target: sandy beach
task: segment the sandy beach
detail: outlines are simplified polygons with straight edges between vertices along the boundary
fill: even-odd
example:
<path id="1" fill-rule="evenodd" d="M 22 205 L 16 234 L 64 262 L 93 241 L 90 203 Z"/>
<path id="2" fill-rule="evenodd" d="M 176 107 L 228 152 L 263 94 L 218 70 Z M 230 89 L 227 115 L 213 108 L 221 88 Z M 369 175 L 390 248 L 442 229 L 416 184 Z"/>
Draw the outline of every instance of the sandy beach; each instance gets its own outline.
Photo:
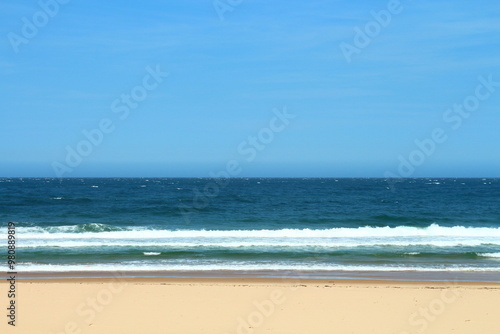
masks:
<path id="1" fill-rule="evenodd" d="M 379 333 L 383 334 L 430 333 L 498 333 L 498 323 L 500 306 L 500 283 L 383 281 L 379 280 L 320 280 L 252 278 L 207 279 L 199 278 L 117 278 L 109 278 L 17 280 L 16 284 L 15 313 L 15 327 L 8 324 L 9 318 L 4 316 L 0 327 L 2 333 L 48 333 L 52 334 L 101 333 L 118 333 L 122 334 L 143 333 L 177 333 L 188 334 L 215 333 L 220 334 L 239 333 L 296 334 L 311 333 Z M 8 282 L 4 280 L 0 285 L 0 295 L 7 296 Z M 4 313 L 9 313 L 7 298 L 2 298 Z"/>

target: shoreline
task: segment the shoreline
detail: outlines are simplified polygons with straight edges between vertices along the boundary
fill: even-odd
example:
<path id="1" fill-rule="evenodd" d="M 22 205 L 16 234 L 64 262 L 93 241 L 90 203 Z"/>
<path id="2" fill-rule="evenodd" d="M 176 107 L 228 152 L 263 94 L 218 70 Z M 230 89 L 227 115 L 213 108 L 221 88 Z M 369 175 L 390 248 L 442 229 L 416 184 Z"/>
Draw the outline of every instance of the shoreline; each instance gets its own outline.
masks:
<path id="1" fill-rule="evenodd" d="M 16 272 L 16 280 L 46 280 L 69 279 L 103 279 L 117 277 L 133 279 L 202 279 L 225 279 L 244 280 L 250 279 L 277 280 L 304 280 L 318 281 L 327 280 L 370 281 L 425 282 L 453 282 L 500 283 L 500 272 L 463 272 L 441 271 L 288 271 L 274 270 L 234 271 L 225 270 L 209 271 L 145 271 L 79 271 L 57 272 Z M 8 277 L 9 273 L 4 271 L 1 276 Z"/>
<path id="2" fill-rule="evenodd" d="M 234 287 L 261 286 L 290 288 L 295 289 L 299 287 L 320 287 L 324 286 L 368 288 L 369 289 L 375 287 L 396 288 L 435 289 L 450 289 L 471 288 L 496 290 L 500 291 L 500 282 L 458 281 L 392 280 L 388 279 L 386 280 L 368 279 L 364 280 L 354 279 L 320 279 L 276 278 L 251 278 L 245 277 L 233 278 L 177 277 L 133 277 L 113 276 L 115 277 L 98 278 L 94 277 L 78 278 L 73 277 L 42 279 L 16 279 L 17 283 L 22 285 L 29 284 L 41 285 L 60 284 L 83 284 L 98 285 L 113 284 L 138 285 L 146 285 L 155 286 L 159 285 L 182 286 L 190 286 L 194 285 L 203 286 L 223 286 L 230 285 Z"/>

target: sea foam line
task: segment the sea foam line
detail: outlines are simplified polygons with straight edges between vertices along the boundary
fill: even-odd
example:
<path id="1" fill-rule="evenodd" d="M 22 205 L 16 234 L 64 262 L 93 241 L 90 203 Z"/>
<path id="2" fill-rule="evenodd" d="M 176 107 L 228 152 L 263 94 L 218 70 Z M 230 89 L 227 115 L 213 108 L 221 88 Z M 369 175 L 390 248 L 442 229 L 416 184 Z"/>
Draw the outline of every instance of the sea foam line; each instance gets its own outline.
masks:
<path id="1" fill-rule="evenodd" d="M 403 226 L 391 227 L 370 227 L 348 228 L 316 229 L 288 229 L 270 230 L 266 229 L 258 230 L 172 230 L 133 228 L 127 230 L 111 231 L 79 232 L 78 228 L 73 226 L 47 227 L 18 227 L 18 232 L 23 238 L 32 239 L 62 239 L 76 235 L 80 239 L 135 239 L 178 238 L 254 238 L 357 238 L 398 237 L 464 237 L 468 238 L 475 237 L 500 237 L 500 228 L 452 226 L 448 227 L 433 224 L 424 228 Z M 108 225 L 107 229 L 115 228 Z M 0 233 L 0 238 L 6 235 Z"/>
<path id="2" fill-rule="evenodd" d="M 354 265 L 321 265 L 285 264 L 235 263 L 193 264 L 189 264 L 141 263 L 133 262 L 135 263 L 108 264 L 66 265 L 19 263 L 19 270 L 23 272 L 61 272 L 80 271 L 91 272 L 114 271 L 247 271 L 252 270 L 256 271 L 261 270 L 320 271 L 396 271 L 401 272 L 406 271 L 457 272 L 500 272 L 500 268 L 496 267 L 471 267 L 449 266 L 436 266 L 432 267 L 416 266 L 370 266 L 362 265 L 358 266 Z"/>
<path id="3" fill-rule="evenodd" d="M 500 253 L 479 253 L 478 255 L 483 257 L 494 258 L 500 258 Z"/>
<path id="4" fill-rule="evenodd" d="M 158 247 L 172 249 L 178 248 L 193 249 L 202 247 L 204 249 L 214 248 L 215 249 L 243 249 L 247 248 L 272 249 L 277 250 L 281 248 L 306 249 L 306 248 L 314 250 L 345 248 L 368 247 L 382 246 L 389 247 L 408 247 L 413 246 L 440 247 L 469 247 L 486 246 L 491 247 L 500 246 L 500 240 L 497 238 L 468 239 L 461 238 L 454 240 L 442 237 L 438 239 L 434 238 L 422 239 L 409 237 L 407 241 L 400 238 L 358 239 L 289 239 L 257 239 L 251 240 L 251 238 L 205 238 L 187 240 L 171 239 L 149 239 L 145 240 L 107 239 L 87 240 L 70 239 L 32 240 L 26 239 L 21 243 L 18 244 L 18 248 L 74 248 L 97 247 L 104 249 L 110 247 L 133 247 L 137 248 L 150 247 Z"/>

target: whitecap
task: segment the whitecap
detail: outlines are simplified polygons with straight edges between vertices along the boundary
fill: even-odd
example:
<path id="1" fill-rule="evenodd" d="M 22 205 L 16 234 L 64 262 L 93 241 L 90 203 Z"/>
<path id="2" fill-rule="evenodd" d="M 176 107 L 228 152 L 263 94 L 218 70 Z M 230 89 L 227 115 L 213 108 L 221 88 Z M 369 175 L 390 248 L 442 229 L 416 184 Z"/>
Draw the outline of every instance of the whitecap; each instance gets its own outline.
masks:
<path id="1" fill-rule="evenodd" d="M 156 256 L 161 254 L 161 252 L 143 252 L 144 255 L 149 256 Z"/>

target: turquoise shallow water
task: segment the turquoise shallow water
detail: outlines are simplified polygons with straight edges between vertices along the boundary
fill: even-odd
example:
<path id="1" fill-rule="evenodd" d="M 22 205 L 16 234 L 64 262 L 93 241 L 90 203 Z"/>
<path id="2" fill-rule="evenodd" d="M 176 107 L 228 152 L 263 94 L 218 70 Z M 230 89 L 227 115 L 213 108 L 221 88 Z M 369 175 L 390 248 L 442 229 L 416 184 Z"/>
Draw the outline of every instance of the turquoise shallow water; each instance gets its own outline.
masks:
<path id="1" fill-rule="evenodd" d="M 6 240 L 7 222 L 16 222 L 18 267 L 19 272 L 52 271 L 101 271 L 124 270 L 156 271 L 160 270 L 183 271 L 229 270 L 234 271 L 284 270 L 307 271 L 397 271 L 500 272 L 500 179 L 405 179 L 395 183 L 382 179 L 191 179 L 146 178 L 123 179 L 5 179 L 0 179 L 0 219 L 3 226 L 0 237 Z"/>

